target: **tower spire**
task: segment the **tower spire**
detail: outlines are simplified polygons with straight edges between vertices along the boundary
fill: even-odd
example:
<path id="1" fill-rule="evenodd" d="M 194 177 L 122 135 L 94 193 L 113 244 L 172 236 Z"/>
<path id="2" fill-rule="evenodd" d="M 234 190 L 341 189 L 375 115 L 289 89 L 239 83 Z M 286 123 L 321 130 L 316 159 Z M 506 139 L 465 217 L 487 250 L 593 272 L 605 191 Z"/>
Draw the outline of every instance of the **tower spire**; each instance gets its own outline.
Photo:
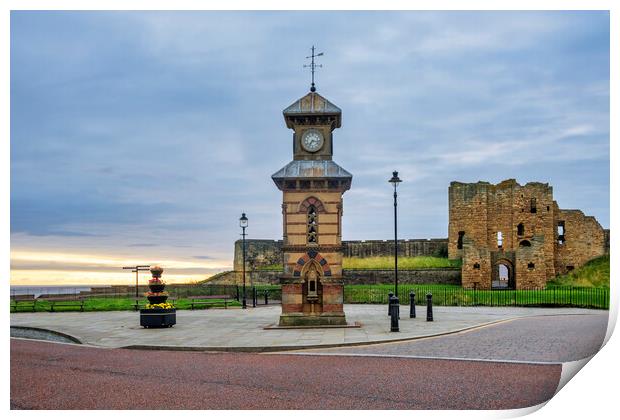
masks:
<path id="1" fill-rule="evenodd" d="M 316 89 L 314 79 L 315 69 L 323 66 L 320 64 L 316 64 L 315 61 L 315 57 L 319 57 L 324 55 L 324 53 L 322 52 L 315 54 L 315 46 L 313 45 L 311 49 L 311 56 L 307 56 L 306 59 L 311 59 L 311 63 L 309 64 L 304 65 L 304 68 L 310 68 L 311 72 L 311 84 L 310 91 L 315 93 Z"/>

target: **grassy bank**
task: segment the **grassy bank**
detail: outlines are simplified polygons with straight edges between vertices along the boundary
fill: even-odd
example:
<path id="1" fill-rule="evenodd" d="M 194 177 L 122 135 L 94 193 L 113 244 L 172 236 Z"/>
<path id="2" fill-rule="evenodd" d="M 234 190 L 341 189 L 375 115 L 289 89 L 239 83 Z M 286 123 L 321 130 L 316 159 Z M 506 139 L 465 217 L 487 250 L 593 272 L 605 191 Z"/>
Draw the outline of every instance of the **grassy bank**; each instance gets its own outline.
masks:
<path id="1" fill-rule="evenodd" d="M 568 273 L 557 277 L 548 283 L 548 287 L 568 286 L 587 287 L 604 287 L 609 288 L 610 282 L 610 256 L 606 255 L 594 259 L 590 261 L 583 266 Z"/>
<path id="2" fill-rule="evenodd" d="M 446 258 L 427 256 L 420 256 L 416 257 L 399 257 L 398 262 L 399 269 L 404 270 L 427 269 L 456 268 L 461 268 L 461 260 L 451 260 Z M 369 257 L 365 258 L 355 257 L 347 257 L 343 258 L 343 269 L 356 270 L 390 270 L 394 268 L 394 258 L 389 255 L 384 257 Z M 255 271 L 282 271 L 283 267 L 280 263 L 256 268 Z"/>
<path id="3" fill-rule="evenodd" d="M 427 256 L 419 256 L 415 257 L 399 257 L 398 262 L 398 267 L 403 270 L 426 269 L 457 268 L 461 268 L 461 260 L 451 260 L 446 258 Z M 343 260 L 343 269 L 366 269 L 370 270 L 375 269 L 379 270 L 394 269 L 394 257 L 386 256 L 384 257 L 370 257 L 366 258 L 352 257 L 345 257 Z"/>

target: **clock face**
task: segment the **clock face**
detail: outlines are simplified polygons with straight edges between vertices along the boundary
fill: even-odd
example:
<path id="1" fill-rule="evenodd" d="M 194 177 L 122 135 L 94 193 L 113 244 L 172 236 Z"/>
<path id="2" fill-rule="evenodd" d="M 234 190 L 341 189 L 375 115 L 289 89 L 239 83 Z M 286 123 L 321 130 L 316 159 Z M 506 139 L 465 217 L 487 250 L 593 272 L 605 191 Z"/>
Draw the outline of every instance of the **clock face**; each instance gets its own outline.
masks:
<path id="1" fill-rule="evenodd" d="M 302 141 L 302 146 L 306 151 L 311 152 L 315 152 L 321 149 L 323 145 L 324 140 L 322 134 L 317 130 L 312 129 L 307 131 L 303 134 Z"/>

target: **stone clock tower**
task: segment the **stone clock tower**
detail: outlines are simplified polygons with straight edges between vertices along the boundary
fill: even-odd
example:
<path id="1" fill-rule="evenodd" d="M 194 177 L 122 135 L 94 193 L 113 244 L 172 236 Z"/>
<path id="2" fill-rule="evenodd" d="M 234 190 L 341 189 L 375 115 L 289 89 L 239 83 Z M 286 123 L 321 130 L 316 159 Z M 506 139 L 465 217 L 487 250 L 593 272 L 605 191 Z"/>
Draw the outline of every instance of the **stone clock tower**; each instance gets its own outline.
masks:
<path id="1" fill-rule="evenodd" d="M 351 187 L 352 175 L 333 161 L 333 131 L 341 126 L 341 110 L 316 92 L 313 86 L 310 93 L 298 100 L 283 111 L 286 126 L 293 130 L 293 160 L 271 177 L 282 193 L 284 273 L 281 278 L 282 290 L 282 313 L 280 319 L 280 326 L 313 325 L 347 325 L 343 308 L 342 250 L 341 238 L 342 194 Z"/>

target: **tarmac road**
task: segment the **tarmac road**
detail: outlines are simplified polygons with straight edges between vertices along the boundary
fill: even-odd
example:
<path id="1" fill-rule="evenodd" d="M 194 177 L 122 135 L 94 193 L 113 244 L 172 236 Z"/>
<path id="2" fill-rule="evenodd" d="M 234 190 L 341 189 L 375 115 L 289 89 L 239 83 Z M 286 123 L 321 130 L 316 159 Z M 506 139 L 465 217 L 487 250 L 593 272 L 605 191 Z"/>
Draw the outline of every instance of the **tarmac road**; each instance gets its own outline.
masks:
<path id="1" fill-rule="evenodd" d="M 501 409 L 526 407 L 539 404 L 551 398 L 560 382 L 561 364 L 506 363 L 398 358 L 394 357 L 227 353 L 211 353 L 108 349 L 17 339 L 11 339 L 11 409 Z"/>
<path id="2" fill-rule="evenodd" d="M 605 311 L 593 314 L 540 316 L 509 320 L 501 323 L 459 333 L 421 339 L 392 343 L 297 351 L 304 353 L 319 353 L 340 354 L 458 358 L 540 362 L 566 362 L 584 359 L 591 356 L 599 351 L 605 338 L 609 314 Z"/>

